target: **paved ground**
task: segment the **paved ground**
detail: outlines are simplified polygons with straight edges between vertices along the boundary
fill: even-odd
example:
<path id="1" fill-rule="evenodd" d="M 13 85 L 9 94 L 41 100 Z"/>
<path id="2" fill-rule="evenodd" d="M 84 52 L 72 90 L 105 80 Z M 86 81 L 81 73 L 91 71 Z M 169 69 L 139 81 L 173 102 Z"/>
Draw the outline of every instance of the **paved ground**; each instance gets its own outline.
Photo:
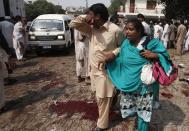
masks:
<path id="1" fill-rule="evenodd" d="M 0 114 L 0 130 L 5 131 L 81 131 L 90 131 L 93 126 L 94 128 L 97 115 L 97 109 L 94 97 L 90 90 L 90 86 L 83 82 L 83 83 L 78 84 L 75 75 L 75 61 L 74 52 L 67 55 L 63 53 L 50 53 L 38 57 L 30 55 L 27 61 L 18 63 L 17 67 L 11 77 L 17 79 L 16 83 L 10 86 L 5 86 L 6 100 L 7 102 Z M 150 131 L 189 131 L 189 84 L 186 82 L 182 82 L 178 80 L 169 87 L 162 87 L 160 93 L 161 105 L 161 109 L 154 111 L 153 117 L 150 126 Z M 110 116 L 111 120 L 111 127 L 108 131 L 135 131 L 135 118 L 130 118 L 126 120 L 122 120 L 116 112 L 111 112 Z M 181 57 L 173 57 L 174 50 L 171 51 L 171 55 L 176 63 L 184 63 L 186 68 L 180 68 L 179 73 L 179 78 L 189 78 L 189 53 Z"/>

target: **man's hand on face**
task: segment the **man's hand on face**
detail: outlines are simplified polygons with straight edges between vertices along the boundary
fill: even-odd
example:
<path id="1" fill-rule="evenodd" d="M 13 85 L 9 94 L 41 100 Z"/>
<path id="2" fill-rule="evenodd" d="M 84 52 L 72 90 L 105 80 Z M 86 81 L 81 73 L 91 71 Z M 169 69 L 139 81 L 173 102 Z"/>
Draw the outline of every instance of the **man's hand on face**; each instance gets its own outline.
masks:
<path id="1" fill-rule="evenodd" d="M 91 14 L 89 13 L 88 13 L 86 18 L 86 22 L 90 25 L 93 25 L 93 18 Z"/>

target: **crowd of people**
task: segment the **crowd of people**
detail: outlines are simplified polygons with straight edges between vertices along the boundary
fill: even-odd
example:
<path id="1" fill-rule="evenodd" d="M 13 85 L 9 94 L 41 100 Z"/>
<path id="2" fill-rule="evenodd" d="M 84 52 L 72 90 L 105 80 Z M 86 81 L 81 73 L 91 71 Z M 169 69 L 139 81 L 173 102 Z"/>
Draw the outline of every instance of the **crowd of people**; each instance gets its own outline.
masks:
<path id="1" fill-rule="evenodd" d="M 165 72 L 169 74 L 172 69 L 171 64 L 165 57 L 169 58 L 168 48 L 175 48 L 178 55 L 183 55 L 184 51 L 189 50 L 189 30 L 187 33 L 187 27 L 184 20 L 180 20 L 180 25 L 175 25 L 174 21 L 170 21 L 166 20 L 162 22 L 153 22 L 147 23 L 143 14 L 138 14 L 136 18 L 127 19 L 124 25 L 118 25 L 119 21 L 117 17 L 111 17 L 109 20 L 109 14 L 105 5 L 99 3 L 91 6 L 88 10 L 86 14 L 77 16 L 75 19 L 70 22 L 70 27 L 75 29 L 74 33 L 75 37 L 76 70 L 78 82 L 82 82 L 85 80 L 89 81 L 90 79 L 92 93 L 95 91 L 99 117 L 98 116 L 97 125 L 92 131 L 103 131 L 109 128 L 109 113 L 112 106 L 112 102 L 115 97 L 116 92 L 120 92 L 121 99 L 120 100 L 120 110 L 122 118 L 126 118 L 130 116 L 137 115 L 138 124 L 137 131 L 147 131 L 152 114 L 153 109 L 157 109 L 160 107 L 159 98 L 159 89 L 160 87 L 158 82 L 154 82 L 153 84 L 147 85 L 142 82 L 140 77 L 143 66 L 147 63 L 151 63 L 152 61 L 159 60 Z M 8 74 L 12 72 L 11 57 L 16 56 L 17 60 L 24 60 L 24 54 L 27 42 L 26 23 L 27 23 L 26 19 L 19 16 L 17 16 L 14 23 L 3 18 L 0 19 L 0 97 L 0 109 L 4 104 L 4 78 L 8 77 Z M 151 38 L 146 48 L 143 47 L 143 44 L 149 36 Z"/>
<path id="2" fill-rule="evenodd" d="M 0 109 L 2 108 L 5 102 L 4 89 L 4 84 L 9 84 L 13 82 L 12 79 L 9 78 L 9 74 L 11 74 L 12 73 L 14 68 L 15 62 L 14 58 L 16 57 L 18 61 L 23 60 L 24 60 L 24 57 L 23 57 L 26 47 L 27 40 L 26 31 L 26 26 L 27 22 L 25 18 L 22 18 L 21 16 L 17 16 L 13 19 L 8 18 L 10 17 L 1 17 L 0 20 Z"/>
<path id="3" fill-rule="evenodd" d="M 140 14 L 138 14 L 138 16 L 142 22 L 143 25 L 147 34 L 153 36 L 153 37 L 158 39 L 162 41 L 164 45 L 165 48 L 167 49 L 171 48 L 175 48 L 178 56 L 179 54 L 180 56 L 184 54 L 184 52 L 189 50 L 188 35 L 187 29 L 188 29 L 187 21 L 183 19 L 177 20 L 178 21 L 174 20 L 153 21 L 155 22 L 151 21 L 150 22 L 148 25 L 144 20 L 144 15 Z"/>

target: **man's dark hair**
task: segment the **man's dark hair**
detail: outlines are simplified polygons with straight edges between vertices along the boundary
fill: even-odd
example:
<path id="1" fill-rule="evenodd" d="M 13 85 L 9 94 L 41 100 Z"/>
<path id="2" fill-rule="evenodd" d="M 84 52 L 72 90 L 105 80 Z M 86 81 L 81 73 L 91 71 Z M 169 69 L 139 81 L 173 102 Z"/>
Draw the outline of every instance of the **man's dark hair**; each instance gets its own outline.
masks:
<path id="1" fill-rule="evenodd" d="M 117 15 L 113 15 L 110 17 L 110 21 L 115 24 L 118 24 L 119 20 Z"/>
<path id="2" fill-rule="evenodd" d="M 93 12 L 95 16 L 96 15 L 100 15 L 101 19 L 105 20 L 103 21 L 108 21 L 109 15 L 108 10 L 105 6 L 105 5 L 101 3 L 96 3 L 98 4 L 93 4 L 90 8 L 89 6 L 89 10 Z"/>
<path id="3" fill-rule="evenodd" d="M 137 18 L 141 18 L 144 19 L 145 18 L 143 14 L 139 13 L 137 16 Z"/>
<path id="4" fill-rule="evenodd" d="M 15 20 L 16 22 L 21 21 L 22 17 L 18 15 L 15 17 Z"/>
<path id="5" fill-rule="evenodd" d="M 128 19 L 127 23 L 132 23 L 137 32 L 140 32 L 141 34 L 141 36 L 145 36 L 146 35 L 145 32 L 144 27 L 141 22 L 141 21 L 136 18 L 130 18 L 132 19 Z"/>
<path id="6" fill-rule="evenodd" d="M 183 24 L 184 24 L 184 19 L 180 19 L 180 23 Z"/>

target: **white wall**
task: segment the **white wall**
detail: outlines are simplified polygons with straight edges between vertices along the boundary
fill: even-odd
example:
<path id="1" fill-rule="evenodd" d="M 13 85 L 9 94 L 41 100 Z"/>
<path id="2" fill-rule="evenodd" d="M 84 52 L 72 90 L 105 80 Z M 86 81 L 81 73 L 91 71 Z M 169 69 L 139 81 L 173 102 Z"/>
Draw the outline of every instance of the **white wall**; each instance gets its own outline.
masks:
<path id="1" fill-rule="evenodd" d="M 125 10 L 128 14 L 129 13 L 130 1 L 131 0 L 127 0 L 125 6 Z"/>
<path id="2" fill-rule="evenodd" d="M 135 9 L 134 13 L 138 13 L 149 14 L 161 14 L 161 10 L 162 11 L 164 7 L 162 5 L 158 5 L 157 8 L 156 8 L 153 10 L 149 10 L 145 9 L 147 8 L 147 0 L 135 0 Z M 131 13 L 129 12 L 130 8 L 130 0 L 127 0 L 125 7 L 126 14 L 127 13 Z"/>
<path id="3" fill-rule="evenodd" d="M 147 1 L 148 0 L 135 0 L 135 8 L 142 8 L 146 9 Z"/>
<path id="4" fill-rule="evenodd" d="M 10 15 L 12 16 L 21 15 L 19 16 L 25 17 L 25 11 L 24 4 L 24 0 L 9 0 L 10 8 Z"/>
<path id="5" fill-rule="evenodd" d="M 4 7 L 3 0 L 0 0 L 0 17 L 4 17 L 5 15 Z"/>

